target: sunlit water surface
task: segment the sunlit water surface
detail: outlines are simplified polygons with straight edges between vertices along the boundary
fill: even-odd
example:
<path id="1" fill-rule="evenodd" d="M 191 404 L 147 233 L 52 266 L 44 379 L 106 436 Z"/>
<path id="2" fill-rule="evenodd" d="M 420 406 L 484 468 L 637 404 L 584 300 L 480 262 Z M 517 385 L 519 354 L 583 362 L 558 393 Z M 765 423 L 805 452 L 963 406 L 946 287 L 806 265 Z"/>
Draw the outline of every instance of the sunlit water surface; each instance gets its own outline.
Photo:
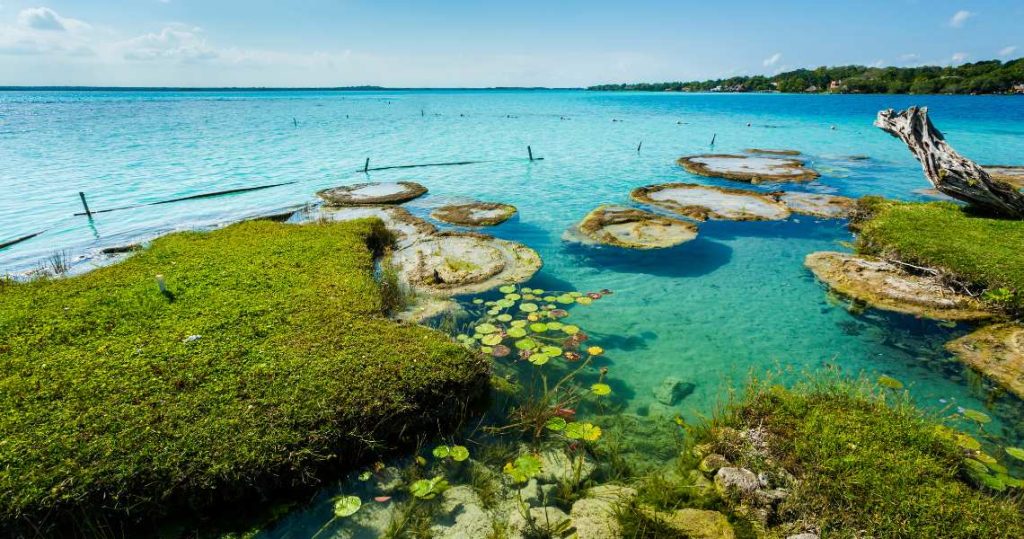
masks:
<path id="1" fill-rule="evenodd" d="M 573 320 L 605 348 L 615 398 L 633 412 L 645 412 L 655 387 L 668 375 L 696 383 L 696 390 L 679 405 L 678 412 L 689 419 L 708 412 L 751 373 L 789 372 L 791 377 L 828 366 L 850 373 L 887 374 L 907 384 L 915 401 L 933 412 L 958 406 L 986 410 L 997 419 L 987 428 L 1018 441 L 1019 403 L 1008 398 L 994 399 L 943 350 L 943 343 L 970 330 L 876 311 L 854 314 L 828 296 L 801 263 L 808 252 L 843 249 L 852 238 L 844 223 L 797 216 L 780 223 L 703 223 L 698 240 L 665 251 L 639 252 L 565 244 L 562 233 L 600 203 L 630 204 L 629 191 L 639 185 L 675 181 L 733 185 L 690 175 L 674 163 L 679 156 L 710 151 L 725 153 L 751 148 L 793 148 L 804 152 L 821 179 L 792 189 L 852 196 L 875 194 L 904 199 L 924 199 L 915 190 L 928 187 L 917 164 L 903 145 L 871 125 L 877 110 L 924 103 L 955 148 L 982 163 L 1017 164 L 1024 160 L 1024 99 L 1009 97 L 717 95 L 588 93 L 580 91 L 403 91 L 354 93 L 338 92 L 22 92 L 0 93 L 0 242 L 43 230 L 39 237 L 0 251 L 0 273 L 32 270 L 54 252 L 66 251 L 82 271 L 94 265 L 99 248 L 151 238 L 169 231 L 209 226 L 314 202 L 317 189 L 355 182 L 413 180 L 428 186 L 430 193 L 406 206 L 421 217 L 446 200 L 470 198 L 511 203 L 520 208 L 517 218 L 488 232 L 534 247 L 544 259 L 544 269 L 527 285 L 556 290 L 614 290 L 614 294 L 573 312 Z M 99 214 L 92 221 L 71 215 L 81 209 L 78 192 L 85 191 L 93 210 L 137 205 L 207 192 L 293 181 L 297 183 L 256 192 Z M 477 164 L 361 173 L 368 156 L 371 166 L 482 160 Z M 528 161 L 527 145 L 544 160 Z"/>

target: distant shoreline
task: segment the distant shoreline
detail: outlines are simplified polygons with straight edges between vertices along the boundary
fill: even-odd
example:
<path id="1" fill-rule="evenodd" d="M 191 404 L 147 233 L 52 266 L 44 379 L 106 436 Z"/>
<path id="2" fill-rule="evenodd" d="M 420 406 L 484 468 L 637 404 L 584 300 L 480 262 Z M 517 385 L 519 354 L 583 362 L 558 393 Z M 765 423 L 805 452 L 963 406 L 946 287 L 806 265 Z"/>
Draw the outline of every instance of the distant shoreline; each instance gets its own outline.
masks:
<path id="1" fill-rule="evenodd" d="M 138 86 L 0 86 L 0 91 L 97 91 L 116 92 L 147 91 L 172 92 L 288 92 L 363 91 L 369 92 L 376 91 L 506 91 L 510 90 L 525 91 L 551 91 L 586 90 L 582 87 L 572 88 L 542 87 L 454 87 L 450 88 L 434 87 L 392 87 L 370 86 L 330 87 L 160 87 Z"/>

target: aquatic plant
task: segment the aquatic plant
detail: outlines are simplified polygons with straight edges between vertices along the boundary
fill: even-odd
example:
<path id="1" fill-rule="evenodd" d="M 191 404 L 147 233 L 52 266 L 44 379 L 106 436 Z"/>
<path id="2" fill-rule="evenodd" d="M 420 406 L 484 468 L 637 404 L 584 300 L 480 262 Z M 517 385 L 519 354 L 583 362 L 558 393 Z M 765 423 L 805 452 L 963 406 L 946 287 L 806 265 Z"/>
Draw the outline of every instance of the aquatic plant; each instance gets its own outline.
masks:
<path id="1" fill-rule="evenodd" d="M 414 482 L 409 489 L 410 494 L 419 499 L 426 500 L 432 499 L 449 488 L 449 484 L 443 475 L 439 475 L 429 479 L 421 479 Z"/>
<path id="2" fill-rule="evenodd" d="M 536 455 L 530 454 L 519 455 L 514 461 L 506 463 L 503 469 L 503 473 L 508 476 L 516 483 L 526 483 L 532 478 L 536 476 L 542 471 L 542 467 L 540 459 Z"/>

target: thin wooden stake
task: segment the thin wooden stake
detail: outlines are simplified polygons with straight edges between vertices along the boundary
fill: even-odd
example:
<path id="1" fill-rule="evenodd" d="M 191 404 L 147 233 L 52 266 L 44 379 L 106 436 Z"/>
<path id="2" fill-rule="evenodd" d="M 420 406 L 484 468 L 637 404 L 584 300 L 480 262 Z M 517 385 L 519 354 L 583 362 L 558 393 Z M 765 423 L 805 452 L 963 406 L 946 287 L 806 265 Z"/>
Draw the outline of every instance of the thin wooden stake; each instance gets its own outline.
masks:
<path id="1" fill-rule="evenodd" d="M 92 219 L 92 214 L 87 203 L 86 198 L 84 192 L 79 192 L 80 198 L 84 208 L 85 214 L 88 218 Z"/>
<path id="2" fill-rule="evenodd" d="M 297 119 L 293 117 L 293 121 L 294 127 L 298 128 L 297 127 Z"/>
<path id="3" fill-rule="evenodd" d="M 717 138 L 717 133 L 715 133 L 711 141 L 710 146 L 714 146 L 716 138 Z"/>
<path id="4" fill-rule="evenodd" d="M 637 153 L 640 153 L 642 147 L 643 141 L 640 141 L 640 142 L 637 148 Z"/>
<path id="5" fill-rule="evenodd" d="M 366 173 L 370 170 L 369 169 L 370 158 L 367 158 L 365 162 L 364 169 L 364 171 L 362 172 Z"/>
<path id="6" fill-rule="evenodd" d="M 531 162 L 534 161 L 533 155 L 532 153 L 532 149 L 528 144 L 528 151 L 529 159 Z"/>

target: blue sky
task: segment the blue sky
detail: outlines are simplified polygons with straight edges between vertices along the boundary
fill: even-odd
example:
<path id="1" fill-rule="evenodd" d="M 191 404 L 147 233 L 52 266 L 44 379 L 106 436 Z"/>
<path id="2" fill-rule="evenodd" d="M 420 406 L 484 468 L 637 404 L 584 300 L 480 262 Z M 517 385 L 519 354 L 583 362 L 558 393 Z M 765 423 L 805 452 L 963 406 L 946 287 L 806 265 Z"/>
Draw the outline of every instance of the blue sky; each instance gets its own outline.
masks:
<path id="1" fill-rule="evenodd" d="M 392 86 L 461 87 L 496 86 L 577 86 L 606 82 L 684 80 L 776 72 L 795 68 L 842 64 L 891 65 L 951 64 L 1024 55 L 1024 0 L 745 0 L 519 1 L 273 0 L 0 0 L 0 85 L 279 86 L 335 86 L 369 84 Z"/>

